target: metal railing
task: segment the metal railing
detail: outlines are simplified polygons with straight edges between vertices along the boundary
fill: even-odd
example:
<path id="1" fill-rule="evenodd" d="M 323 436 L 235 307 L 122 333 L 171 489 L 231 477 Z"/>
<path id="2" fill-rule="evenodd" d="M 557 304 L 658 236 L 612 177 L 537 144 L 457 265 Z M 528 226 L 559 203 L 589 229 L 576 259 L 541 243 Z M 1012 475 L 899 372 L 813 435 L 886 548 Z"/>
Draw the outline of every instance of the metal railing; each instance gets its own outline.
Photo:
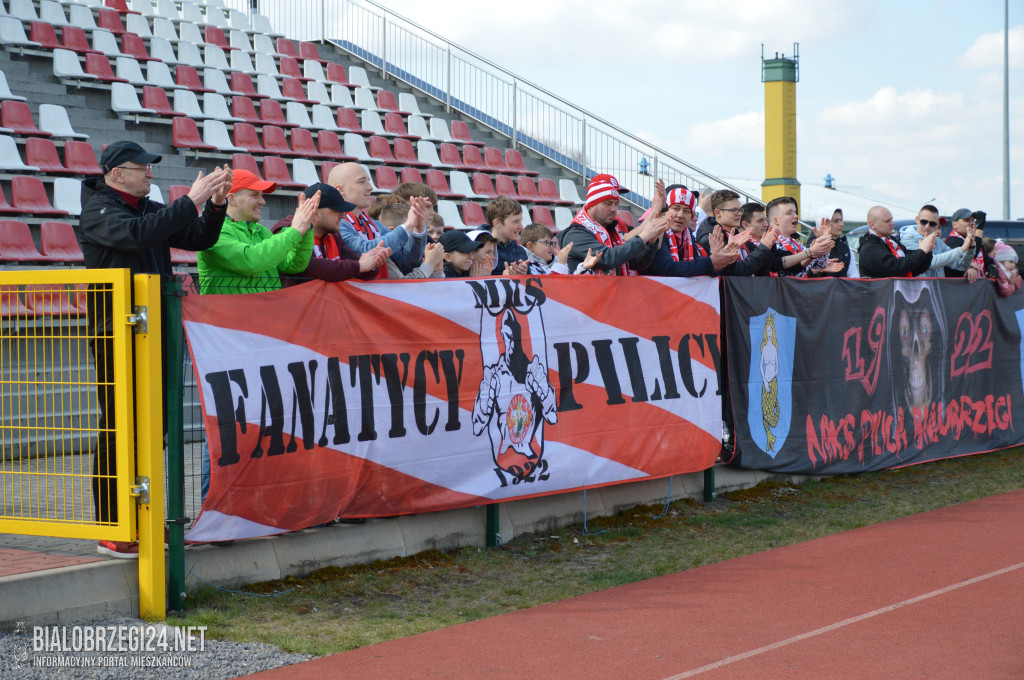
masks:
<path id="1" fill-rule="evenodd" d="M 637 205 L 647 208 L 657 177 L 669 184 L 680 183 L 702 192 L 722 188 L 732 189 L 747 200 L 760 201 L 760 197 L 746 192 L 546 90 L 370 0 L 261 0 L 258 11 L 267 16 L 276 30 L 295 40 L 331 42 L 379 70 L 382 76 L 398 79 L 440 101 L 450 109 L 471 117 L 510 139 L 512 147 L 525 147 L 557 163 L 580 177 L 583 184 L 598 173 L 613 173 L 631 191 L 624 197 Z M 240 10 L 249 10 L 247 0 L 229 0 L 226 4 L 236 4 Z"/>

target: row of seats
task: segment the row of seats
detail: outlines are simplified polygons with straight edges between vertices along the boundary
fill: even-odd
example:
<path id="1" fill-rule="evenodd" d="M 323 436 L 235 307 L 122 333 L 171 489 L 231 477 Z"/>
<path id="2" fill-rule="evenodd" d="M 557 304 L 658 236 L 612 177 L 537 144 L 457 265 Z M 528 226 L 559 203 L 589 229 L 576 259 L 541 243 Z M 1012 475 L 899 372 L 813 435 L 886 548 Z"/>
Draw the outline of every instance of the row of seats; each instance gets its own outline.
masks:
<path id="1" fill-rule="evenodd" d="M 64 144 L 64 159 L 62 160 L 53 141 L 44 137 L 30 137 L 25 140 L 25 158 L 23 162 L 15 141 L 12 137 L 0 135 L 0 172 L 41 172 L 46 174 L 67 175 L 82 175 L 89 176 L 102 174 L 93 149 L 88 142 L 69 140 Z"/>
<path id="2" fill-rule="evenodd" d="M 65 317 L 82 317 L 86 315 L 88 294 L 84 284 L 68 289 L 59 284 L 27 284 L 20 290 L 18 286 L 0 285 L 0 317 L 5 319 L 60 316 Z"/>
<path id="3" fill-rule="evenodd" d="M 0 262 L 32 263 L 41 262 L 79 264 L 85 260 L 76 238 L 72 225 L 66 222 L 54 221 L 43 222 L 40 226 L 40 249 L 36 248 L 29 226 L 23 222 L 15 220 L 0 220 Z"/>

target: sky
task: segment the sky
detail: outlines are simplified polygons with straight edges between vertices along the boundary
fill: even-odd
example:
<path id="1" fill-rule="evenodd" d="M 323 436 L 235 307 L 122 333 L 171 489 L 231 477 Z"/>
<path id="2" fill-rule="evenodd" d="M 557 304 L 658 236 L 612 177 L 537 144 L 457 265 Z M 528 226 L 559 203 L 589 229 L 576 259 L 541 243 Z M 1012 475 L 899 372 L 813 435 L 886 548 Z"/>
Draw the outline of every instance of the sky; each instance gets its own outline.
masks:
<path id="1" fill-rule="evenodd" d="M 840 188 L 862 195 L 893 198 L 906 206 L 934 202 L 945 215 L 961 207 L 986 211 L 992 219 L 1003 217 L 1003 1 L 851 0 L 836 3 L 817 0 L 632 0 L 523 0 L 505 5 L 474 0 L 377 0 L 381 5 L 710 173 L 723 178 L 764 179 L 764 94 L 760 66 L 761 55 L 790 54 L 799 42 L 800 78 L 797 88 L 798 181 L 821 186 L 829 173 Z M 1024 217 L 1024 0 L 1009 0 L 1010 64 L 1011 218 Z"/>

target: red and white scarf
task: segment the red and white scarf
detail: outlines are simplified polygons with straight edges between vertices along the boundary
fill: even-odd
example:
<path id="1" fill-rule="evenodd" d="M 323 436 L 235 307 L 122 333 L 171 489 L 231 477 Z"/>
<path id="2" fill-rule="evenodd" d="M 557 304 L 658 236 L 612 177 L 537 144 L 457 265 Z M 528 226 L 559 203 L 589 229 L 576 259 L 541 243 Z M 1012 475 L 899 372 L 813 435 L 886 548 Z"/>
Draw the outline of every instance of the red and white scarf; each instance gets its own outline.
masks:
<path id="1" fill-rule="evenodd" d="M 326 234 L 322 236 L 314 239 L 313 253 L 313 257 L 320 259 L 338 260 L 341 258 L 337 243 L 331 234 Z"/>
<path id="2" fill-rule="evenodd" d="M 621 246 L 623 242 L 622 238 L 615 227 L 606 229 L 592 220 L 583 207 L 574 218 L 574 222 L 582 226 L 594 235 L 604 246 L 609 247 Z M 634 276 L 638 274 L 625 263 L 613 270 L 607 270 L 608 274 L 624 276 Z"/>
<path id="3" fill-rule="evenodd" d="M 373 220 L 368 217 L 363 211 L 358 212 L 354 211 L 345 214 L 344 217 L 353 227 L 357 234 L 367 241 L 371 241 L 380 238 L 381 234 Z M 380 279 L 389 279 L 389 274 L 387 266 L 380 266 L 375 278 Z"/>
<path id="4" fill-rule="evenodd" d="M 698 257 L 706 257 L 707 253 L 700 244 L 696 242 L 688 228 L 684 228 L 679 234 L 672 231 L 667 232 L 668 237 L 670 252 L 672 259 L 677 262 L 682 258 L 683 261 L 692 261 Z"/>
<path id="5" fill-rule="evenodd" d="M 895 258 L 900 259 L 906 257 L 906 254 L 898 243 L 894 239 L 879 234 L 873 230 L 869 230 L 870 233 L 876 236 L 884 242 Z M 913 273 L 909 272 L 900 276 L 904 278 L 913 278 Z"/>
<path id="6" fill-rule="evenodd" d="M 984 250 L 975 243 L 976 250 L 976 254 L 971 264 L 977 264 L 984 273 Z M 950 237 L 956 237 L 965 242 L 965 237 L 954 229 L 951 232 Z"/>

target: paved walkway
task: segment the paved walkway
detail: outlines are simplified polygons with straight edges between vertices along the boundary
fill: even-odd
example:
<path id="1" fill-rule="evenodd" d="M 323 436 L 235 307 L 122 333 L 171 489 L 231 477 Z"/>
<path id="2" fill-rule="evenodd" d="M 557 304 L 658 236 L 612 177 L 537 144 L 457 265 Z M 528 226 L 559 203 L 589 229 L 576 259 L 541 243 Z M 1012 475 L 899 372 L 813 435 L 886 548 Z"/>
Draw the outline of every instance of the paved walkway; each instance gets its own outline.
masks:
<path id="1" fill-rule="evenodd" d="M 1019 679 L 1024 675 L 1024 490 L 967 503 L 538 607 L 347 652 L 250 676 L 261 680 L 380 679 L 563 678 L 669 680 L 697 677 L 709 680 L 866 678 Z"/>

